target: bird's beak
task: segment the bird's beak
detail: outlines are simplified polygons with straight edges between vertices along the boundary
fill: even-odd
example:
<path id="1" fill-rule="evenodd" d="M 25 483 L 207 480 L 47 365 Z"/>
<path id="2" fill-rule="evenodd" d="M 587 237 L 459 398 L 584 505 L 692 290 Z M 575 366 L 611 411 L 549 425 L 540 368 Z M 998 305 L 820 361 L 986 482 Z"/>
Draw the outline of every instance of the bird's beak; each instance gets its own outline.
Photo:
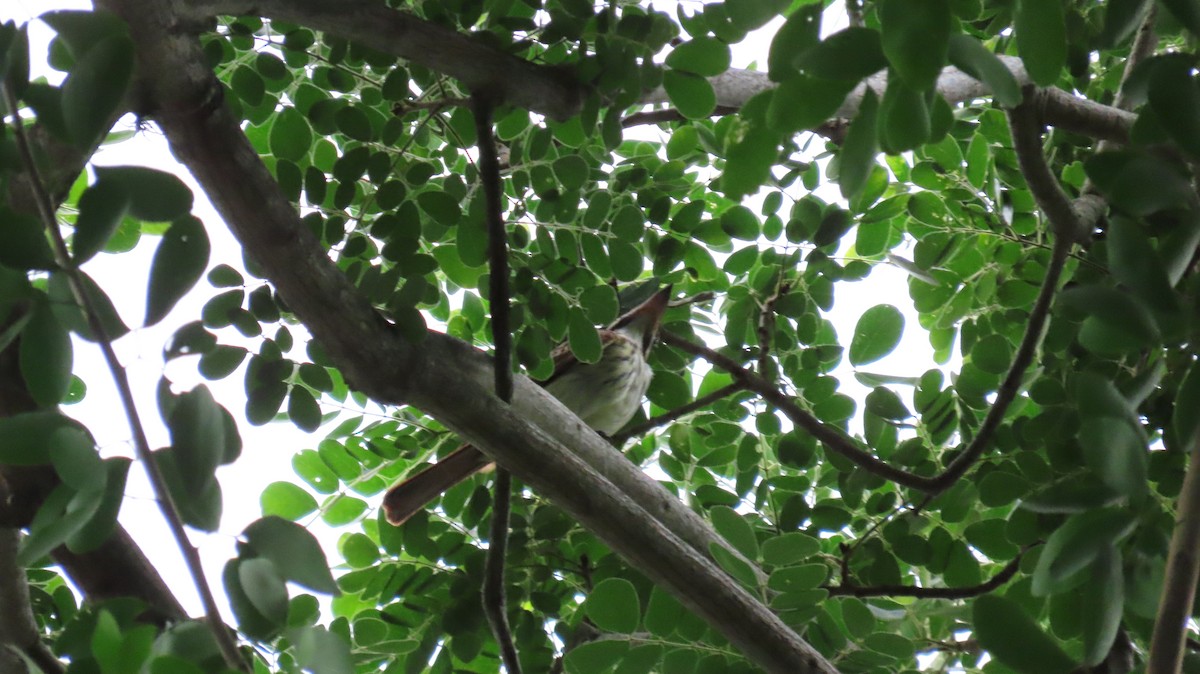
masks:
<path id="1" fill-rule="evenodd" d="M 610 329 L 624 332 L 627 334 L 640 336 L 643 352 L 648 351 L 653 344 L 661 320 L 669 304 L 672 292 L 672 285 L 667 285 L 648 299 L 619 318 L 613 324 Z"/>

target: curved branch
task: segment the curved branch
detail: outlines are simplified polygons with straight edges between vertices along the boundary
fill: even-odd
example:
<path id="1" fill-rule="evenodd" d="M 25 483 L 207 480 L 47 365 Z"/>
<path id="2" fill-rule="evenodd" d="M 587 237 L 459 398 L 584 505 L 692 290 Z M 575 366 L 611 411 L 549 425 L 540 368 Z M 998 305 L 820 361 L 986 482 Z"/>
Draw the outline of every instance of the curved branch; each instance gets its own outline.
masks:
<path id="1" fill-rule="evenodd" d="M 1009 581 L 1019 569 L 1022 558 L 1029 548 L 1025 548 L 993 577 L 980 584 L 964 587 L 933 588 L 902 585 L 859 586 L 855 585 L 822 586 L 832 596 L 877 597 L 884 596 L 899 596 L 932 599 L 963 599 L 975 597 L 994 591 Z"/>
<path id="2" fill-rule="evenodd" d="M 17 673 L 26 671 L 26 667 L 9 648 L 30 658 L 45 674 L 60 674 L 66 671 L 65 665 L 54 656 L 42 640 L 32 608 L 25 570 L 17 564 L 17 556 L 20 543 L 20 531 L 6 523 L 13 518 L 9 512 L 10 495 L 6 481 L 0 476 L 0 512 L 4 512 L 5 525 L 0 525 L 0 606 L 4 606 L 0 613 L 0 671 Z"/>
<path id="3" fill-rule="evenodd" d="M 760 376 L 743 367 L 734 360 L 710 348 L 700 345 L 680 336 L 665 331 L 660 333 L 660 339 L 665 343 L 692 355 L 701 357 L 731 374 L 736 381 L 782 411 L 797 426 L 806 431 L 831 450 L 853 462 L 862 469 L 901 485 L 923 491 L 932 491 L 934 483 L 933 479 L 896 468 L 863 450 L 839 429 L 825 424 L 797 405 L 794 399 Z"/>

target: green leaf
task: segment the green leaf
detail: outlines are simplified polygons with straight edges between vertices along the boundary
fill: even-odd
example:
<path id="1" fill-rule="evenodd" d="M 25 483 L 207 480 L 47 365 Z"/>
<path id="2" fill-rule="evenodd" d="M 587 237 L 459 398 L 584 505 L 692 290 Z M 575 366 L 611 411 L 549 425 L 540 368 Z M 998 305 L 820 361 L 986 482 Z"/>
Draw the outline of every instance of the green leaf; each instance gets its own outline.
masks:
<path id="1" fill-rule="evenodd" d="M 322 627 L 304 627 L 287 631 L 289 639 L 296 645 L 296 658 L 300 666 L 315 674 L 354 674 L 355 670 L 350 646 L 344 638 Z"/>
<path id="2" fill-rule="evenodd" d="M 731 508 L 724 506 L 715 506 L 708 512 L 715 530 L 739 552 L 748 559 L 752 560 L 757 559 L 759 552 L 757 539 L 752 527 L 744 518 Z"/>
<path id="3" fill-rule="evenodd" d="M 208 236 L 201 221 L 195 217 L 187 216 L 174 222 L 164 235 L 151 264 L 145 325 L 149 326 L 160 322 L 174 306 L 202 276 L 208 263 L 210 248 Z"/>
<path id="4" fill-rule="evenodd" d="M 53 254 L 46 238 L 45 231 L 37 219 L 27 215 L 17 213 L 0 205 L 0 220 L 5 224 L 0 229 L 0 264 L 15 270 L 52 269 L 56 267 Z"/>
<path id="5" fill-rule="evenodd" d="M 76 62 L 62 85 L 62 108 L 63 120 L 74 143 L 81 149 L 89 150 L 96 145 L 114 122 L 132 78 L 134 58 L 134 43 L 127 35 L 113 35 L 99 41 L 87 51 L 86 57 Z"/>
<path id="6" fill-rule="evenodd" d="M 80 60 L 98 43 L 112 36 L 128 35 L 129 31 L 127 24 L 116 14 L 107 10 L 86 11 L 82 10 L 56 10 L 43 13 L 38 18 L 57 32 L 57 38 L 65 44 L 75 61 Z"/>
<path id="7" fill-rule="evenodd" d="M 305 388 L 301 386 L 292 386 L 288 399 L 287 413 L 290 419 L 300 430 L 311 433 L 316 431 L 321 423 L 321 409 L 313 395 Z"/>
<path id="8" fill-rule="evenodd" d="M 1124 605 L 1124 592 L 1125 580 L 1122 568 L 1122 556 L 1119 550 L 1112 545 L 1102 549 L 1091 564 L 1091 571 L 1081 594 L 1082 604 L 1079 608 L 1083 626 L 1083 638 L 1084 646 L 1083 663 L 1088 666 L 1098 666 L 1109 653 L 1120 628 Z"/>
<path id="9" fill-rule="evenodd" d="M 222 575 L 223 585 L 231 607 L 237 620 L 239 630 L 252 638 L 260 640 L 266 640 L 275 635 L 279 629 L 275 623 L 259 612 L 246 593 L 240 576 L 239 569 L 247 560 L 240 558 L 233 558 L 226 563 Z"/>
<path id="10" fill-rule="evenodd" d="M 30 566 L 47 555 L 55 548 L 64 543 L 73 535 L 87 525 L 99 508 L 103 499 L 103 489 L 91 489 L 79 492 L 64 484 L 56 487 L 44 501 L 29 526 L 29 534 L 22 542 L 16 561 L 19 566 Z"/>
<path id="11" fill-rule="evenodd" d="M 603 631 L 630 634 L 636 630 L 640 621 L 640 606 L 636 590 L 631 582 L 620 578 L 608 578 L 597 584 L 588 595 L 583 607 L 588 617 Z"/>
<path id="12" fill-rule="evenodd" d="M 950 35 L 948 55 L 950 63 L 964 72 L 987 85 L 994 95 L 996 102 L 1005 107 L 1015 107 L 1021 103 L 1023 96 L 1019 85 L 1012 73 L 996 55 L 988 49 L 975 37 L 960 33 Z"/>
<path id="13" fill-rule="evenodd" d="M 451 226 L 457 224 L 462 216 L 459 200 L 447 192 L 439 190 L 428 190 L 417 195 L 417 202 L 421 209 L 431 216 L 439 223 L 446 226 Z M 462 237 L 460 232 L 460 242 Z"/>
<path id="14" fill-rule="evenodd" d="M 875 157 L 878 152 L 877 124 L 876 119 L 879 105 L 874 91 L 868 88 L 865 92 L 857 114 L 848 131 L 838 158 L 838 181 L 842 196 L 849 201 L 855 199 L 865 186 L 875 164 Z"/>
<path id="15" fill-rule="evenodd" d="M 275 516 L 265 516 L 249 525 L 241 534 L 250 547 L 259 555 L 274 562 L 276 569 L 285 579 L 318 592 L 338 595 L 338 590 L 331 574 L 323 552 L 311 533 L 297 524 Z"/>
<path id="16" fill-rule="evenodd" d="M 55 316 L 48 302 L 39 302 L 33 307 L 31 316 L 22 333 L 19 350 L 20 369 L 30 395 L 39 406 L 51 407 L 61 403 L 70 385 L 73 360 L 73 348 L 68 332 Z"/>
<path id="17" fill-rule="evenodd" d="M 99 337 L 93 331 L 82 309 L 76 301 L 67 273 L 55 271 L 50 274 L 47 289 L 53 311 L 63 327 L 77 334 L 88 341 L 99 342 Z M 84 293 L 108 340 L 115 341 L 129 332 L 129 328 L 125 325 L 112 302 L 104 291 L 84 272 L 77 270 L 74 273 L 82 284 Z"/>
<path id="18" fill-rule="evenodd" d="M 716 109 L 716 96 L 712 86 L 707 80 L 700 76 L 690 73 L 677 70 L 667 70 L 663 76 L 663 85 L 673 106 L 687 119 L 702 119 L 711 115 Z"/>
<path id="19" fill-rule="evenodd" d="M 268 139 L 268 145 L 272 154 L 278 159 L 300 163 L 306 158 L 313 143 L 313 134 L 306 117 L 293 107 L 285 107 L 274 116 Z"/>
<path id="20" fill-rule="evenodd" d="M 589 321 L 593 324 L 607 325 L 618 317 L 619 309 L 619 304 L 616 292 L 611 286 L 601 284 L 590 288 L 581 293 L 579 300 L 580 305 L 586 314 Z"/>
<path id="21" fill-rule="evenodd" d="M 74 426 L 62 426 L 54 431 L 49 439 L 49 455 L 56 472 L 64 484 L 77 491 L 98 490 L 103 488 L 105 480 L 105 473 L 102 469 L 101 460 L 91 437 L 84 429 Z"/>
<path id="22" fill-rule="evenodd" d="M 1060 304 L 1087 314 L 1089 318 L 1084 324 L 1079 337 L 1081 343 L 1090 350 L 1099 353 L 1120 353 L 1139 348 L 1158 344 L 1161 340 L 1161 333 L 1153 316 L 1145 306 L 1123 291 L 1099 285 L 1082 285 L 1070 288 L 1060 294 Z"/>
<path id="23" fill-rule="evenodd" d="M 221 464 L 225 454 L 225 427 L 221 409 L 205 386 L 201 385 L 176 397 L 168 413 L 167 423 L 170 433 L 172 451 L 176 465 L 191 480 L 201 481 L 214 479 L 216 468 Z"/>
<path id="24" fill-rule="evenodd" d="M 1021 507 L 1036 513 L 1059 514 L 1073 514 L 1114 505 L 1121 501 L 1121 495 L 1106 486 L 1090 475 L 1065 477 L 1023 498 L 1020 504 Z"/>
<path id="25" fill-rule="evenodd" d="M 1017 602 L 997 595 L 985 595 L 974 599 L 972 610 L 974 632 L 983 647 L 998 660 L 1020 674 L 1059 674 L 1075 670 L 1076 664 L 1050 637 L 1045 634 Z"/>
<path id="26" fill-rule="evenodd" d="M 1152 0 L 1109 0 L 1105 7 L 1104 22 L 1102 31 L 1097 39 L 1099 48 L 1108 50 L 1124 42 L 1144 21 L 1146 14 L 1153 6 Z"/>
<path id="27" fill-rule="evenodd" d="M 716 38 L 705 36 L 700 36 L 676 46 L 665 60 L 665 65 L 670 68 L 704 77 L 710 77 L 722 74 L 729 68 L 731 61 L 731 54 L 729 46 Z"/>
<path id="28" fill-rule="evenodd" d="M 892 351 L 899 343 L 904 327 L 904 317 L 895 306 L 883 304 L 868 309 L 860 318 L 856 326 L 849 349 L 849 360 L 852 365 L 859 366 L 881 359 Z"/>
<path id="29" fill-rule="evenodd" d="M 116 528 L 118 516 L 125 497 L 125 488 L 129 469 L 132 463 L 130 459 L 123 457 L 113 457 L 103 461 L 103 470 L 105 474 L 103 491 L 98 508 L 89 521 L 79 530 L 70 536 L 66 542 L 69 549 L 76 553 L 84 553 L 95 549 L 107 540 Z"/>
<path id="30" fill-rule="evenodd" d="M 285 583 L 276 570 L 274 564 L 269 559 L 261 558 L 244 559 L 237 567 L 238 580 L 245 595 L 257 611 L 275 627 L 282 627 L 286 622 L 288 610 L 288 596 Z"/>
<path id="31" fill-rule="evenodd" d="M 775 89 L 767 111 L 768 126 L 776 133 L 787 135 L 818 126 L 833 116 L 855 85 L 854 81 L 818 79 L 803 75 L 797 75 L 783 82 Z"/>
<path id="32" fill-rule="evenodd" d="M 797 8 L 787 19 L 783 26 L 777 31 L 772 39 L 768 55 L 768 70 L 771 81 L 786 82 L 797 74 L 797 63 L 800 57 L 819 42 L 822 6 L 818 2 Z"/>
<path id="33" fill-rule="evenodd" d="M 1066 62 L 1068 42 L 1066 32 L 1064 7 L 1061 0 L 1017 0 L 1013 26 L 1016 36 L 1017 50 L 1033 82 L 1041 86 L 1051 86 L 1056 82 Z"/>
<path id="34" fill-rule="evenodd" d="M 741 205 L 735 205 L 724 212 L 720 217 L 720 222 L 722 230 L 733 238 L 750 241 L 757 240 L 761 234 L 760 225 L 757 217 L 748 207 Z"/>
<path id="35" fill-rule="evenodd" d="M 602 352 L 601 340 L 598 332 L 582 309 L 571 306 L 568 318 L 568 343 L 573 354 L 583 363 L 595 363 L 600 360 Z"/>
<path id="36" fill-rule="evenodd" d="M 1115 207 L 1135 216 L 1147 215 L 1162 210 L 1184 207 L 1189 204 L 1193 194 L 1188 177 L 1175 164 L 1137 149 L 1127 149 L 1096 154 L 1085 161 L 1085 171 Z"/>
<path id="37" fill-rule="evenodd" d="M 924 95 L 910 88 L 900 78 L 889 80 L 880 108 L 881 118 L 880 143 L 887 152 L 894 153 L 910 150 L 924 144 L 931 139 L 932 132 L 930 110 L 926 103 Z"/>
<path id="38" fill-rule="evenodd" d="M 1200 3 L 1196 0 L 1162 0 L 1161 4 L 1174 16 L 1177 21 L 1196 37 L 1200 37 Z"/>
<path id="39" fill-rule="evenodd" d="M 66 428 L 84 429 L 77 422 L 55 410 L 45 410 L 20 413 L 10 416 L 0 417 L 0 434 L 5 440 L 0 446 L 0 464 L 13 465 L 37 465 L 50 463 L 51 438 L 61 429 Z"/>
<path id="40" fill-rule="evenodd" d="M 187 216 L 192 208 L 193 198 L 191 191 L 177 176 L 166 172 L 139 166 L 115 166 L 111 167 L 94 167 L 98 182 L 108 182 L 123 188 L 129 199 L 129 212 L 133 217 L 150 222 L 171 222 Z"/>
<path id="41" fill-rule="evenodd" d="M 316 510 L 318 505 L 314 497 L 308 492 L 297 485 L 287 482 L 278 481 L 270 484 L 265 488 L 260 496 L 260 504 L 264 516 L 277 516 L 294 521 Z"/>
<path id="42" fill-rule="evenodd" d="M 750 127 L 739 141 L 727 149 L 726 164 L 720 180 L 720 188 L 730 199 L 739 200 L 743 197 L 756 191 L 769 179 L 772 166 L 779 156 L 779 138 L 773 133 L 758 125 Z"/>
<path id="43" fill-rule="evenodd" d="M 806 73 L 819 78 L 858 81 L 881 70 L 887 66 L 887 59 L 883 52 L 880 35 L 876 30 L 859 27 L 851 27 L 831 35 L 814 47 L 805 52 L 799 59 L 799 65 Z"/>
<path id="44" fill-rule="evenodd" d="M 948 42 L 952 28 L 952 18 L 950 0 L 883 0 L 878 6 L 881 26 L 881 46 L 890 63 L 909 88 L 919 92 L 924 92 L 932 88 L 947 60 Z"/>
<path id="45" fill-rule="evenodd" d="M 72 250 L 75 266 L 80 265 L 102 250 L 125 216 L 130 206 L 129 196 L 120 184 L 99 181 L 84 191 L 79 200 L 79 211 L 75 224 L 75 230 L 72 240 Z"/>
<path id="46" fill-rule="evenodd" d="M 1107 486 L 1123 496 L 1134 498 L 1145 495 L 1148 490 L 1147 464 L 1148 458 L 1144 439 L 1138 429 L 1133 428 L 1127 419 L 1107 416 L 1085 418 L 1079 432 L 1079 440 L 1086 463 Z"/>
<path id="47" fill-rule="evenodd" d="M 210 475 L 187 473 L 180 469 L 176 450 L 172 447 L 153 451 L 154 459 L 179 511 L 184 523 L 203 531 L 216 531 L 220 524 L 223 503 L 221 497 L 220 484 Z"/>
<path id="48" fill-rule="evenodd" d="M 564 658 L 565 669 L 568 674 L 600 674 L 611 671 L 622 659 L 630 649 L 629 641 L 604 640 L 585 643 L 569 651 Z"/>
<path id="49" fill-rule="evenodd" d="M 901 420 L 909 418 L 913 415 L 907 408 L 896 393 L 884 387 L 876 387 L 866 396 L 866 409 L 880 418 L 894 420 Z"/>
<path id="50" fill-rule="evenodd" d="M 799 532 L 792 532 L 767 539 L 762 546 L 762 559 L 765 563 L 777 566 L 789 565 L 808 558 L 820 551 L 820 542 L 815 538 L 807 534 Z"/>
<path id="51" fill-rule="evenodd" d="M 1137 527 L 1137 515 L 1127 510 L 1112 508 L 1104 508 L 1073 515 L 1050 536 L 1042 549 L 1032 576 L 1031 592 L 1036 596 L 1044 596 L 1071 589 L 1078 573 L 1089 565 L 1105 548 L 1118 544 Z"/>
<path id="52" fill-rule="evenodd" d="M 339 131 L 351 139 L 366 142 L 373 141 L 373 130 L 368 116 L 362 109 L 354 105 L 347 105 L 337 110 L 334 115 L 334 120 Z"/>

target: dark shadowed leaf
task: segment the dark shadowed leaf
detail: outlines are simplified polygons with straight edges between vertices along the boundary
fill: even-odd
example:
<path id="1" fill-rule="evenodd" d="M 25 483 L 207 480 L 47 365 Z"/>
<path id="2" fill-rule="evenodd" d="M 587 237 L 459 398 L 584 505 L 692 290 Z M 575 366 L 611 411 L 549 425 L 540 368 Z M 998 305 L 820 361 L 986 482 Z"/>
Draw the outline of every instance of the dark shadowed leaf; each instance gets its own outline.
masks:
<path id="1" fill-rule="evenodd" d="M 1049 86 L 1055 83 L 1066 61 L 1067 45 L 1065 18 L 1063 3 L 1058 0 L 1018 0 L 1013 24 L 1018 52 L 1033 82 L 1042 86 Z"/>
<path id="2" fill-rule="evenodd" d="M 950 0 L 883 0 L 879 5 L 882 49 L 892 66 L 910 89 L 923 92 L 933 87 L 947 59 L 948 41 L 952 27 L 952 20 Z"/>
<path id="3" fill-rule="evenodd" d="M 710 77 L 719 75 L 728 69 L 731 61 L 730 46 L 715 38 L 707 36 L 701 36 L 679 45 L 667 56 L 665 63 L 667 67 L 705 77 Z"/>
<path id="4" fill-rule="evenodd" d="M 258 555 L 273 561 L 277 570 L 285 579 L 313 590 L 328 594 L 337 594 L 338 590 L 330 572 L 323 552 L 311 533 L 299 525 L 276 516 L 266 516 L 252 523 L 241 533 L 249 545 Z"/>
<path id="5" fill-rule="evenodd" d="M 87 51 L 86 57 L 76 63 L 63 84 L 62 97 L 63 119 L 74 143 L 82 149 L 90 149 L 96 145 L 114 121 L 132 77 L 134 57 L 134 43 L 127 35 L 113 35 L 99 41 Z"/>
<path id="6" fill-rule="evenodd" d="M 72 244 L 74 263 L 80 265 L 102 249 L 116 230 L 129 209 L 129 196 L 120 184 L 98 181 L 84 192 L 79 201 L 79 213 L 76 220 Z"/>
<path id="7" fill-rule="evenodd" d="M 134 218 L 154 222 L 172 222 L 190 213 L 194 197 L 189 188 L 175 175 L 165 172 L 138 166 L 116 166 L 114 167 L 96 167 L 97 182 L 111 182 L 124 189 L 129 198 L 129 212 Z"/>
<path id="8" fill-rule="evenodd" d="M 985 595 L 974 600 L 972 614 L 975 633 L 983 647 L 1001 662 L 1021 674 L 1060 674 L 1074 670 L 1076 664 L 1050 637 L 1045 634 L 1018 603 L 1008 598 L 995 595 Z"/>
<path id="9" fill-rule="evenodd" d="M 664 73 L 663 85 L 672 104 L 688 119 L 701 119 L 707 117 L 713 113 L 716 107 L 716 96 L 711 84 L 702 77 L 691 73 L 674 70 L 669 70 Z"/>
<path id="10" fill-rule="evenodd" d="M 209 259 L 210 245 L 204 226 L 199 219 L 188 216 L 174 222 L 164 235 L 155 254 L 151 267 L 147 299 L 146 325 L 153 325 L 163 319 L 183 295 L 187 293 L 203 274 Z"/>
<path id="11" fill-rule="evenodd" d="M 73 348 L 68 332 L 55 316 L 49 302 L 39 302 L 33 307 L 31 316 L 22 333 L 19 352 L 20 369 L 30 396 L 41 406 L 50 407 L 58 404 L 64 397 L 70 384 L 73 361 Z"/>

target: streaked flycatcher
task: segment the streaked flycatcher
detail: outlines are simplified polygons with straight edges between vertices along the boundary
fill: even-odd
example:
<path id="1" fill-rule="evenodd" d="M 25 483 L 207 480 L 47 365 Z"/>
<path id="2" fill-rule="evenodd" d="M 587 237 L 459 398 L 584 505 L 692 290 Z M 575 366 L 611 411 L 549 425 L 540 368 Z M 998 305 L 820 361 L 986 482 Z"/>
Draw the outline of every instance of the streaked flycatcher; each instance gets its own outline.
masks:
<path id="1" fill-rule="evenodd" d="M 564 343 L 553 351 L 554 371 L 541 385 L 589 426 L 602 434 L 611 435 L 620 430 L 635 414 L 650 383 L 652 372 L 647 360 L 648 353 L 655 340 L 661 319 L 670 299 L 671 287 L 668 286 L 618 319 L 608 328 L 600 330 L 602 353 L 597 363 L 581 363 Z M 484 454 L 471 445 L 463 445 L 443 460 L 391 487 L 385 496 L 383 505 L 388 522 L 399 526 L 441 493 L 493 464 Z"/>

